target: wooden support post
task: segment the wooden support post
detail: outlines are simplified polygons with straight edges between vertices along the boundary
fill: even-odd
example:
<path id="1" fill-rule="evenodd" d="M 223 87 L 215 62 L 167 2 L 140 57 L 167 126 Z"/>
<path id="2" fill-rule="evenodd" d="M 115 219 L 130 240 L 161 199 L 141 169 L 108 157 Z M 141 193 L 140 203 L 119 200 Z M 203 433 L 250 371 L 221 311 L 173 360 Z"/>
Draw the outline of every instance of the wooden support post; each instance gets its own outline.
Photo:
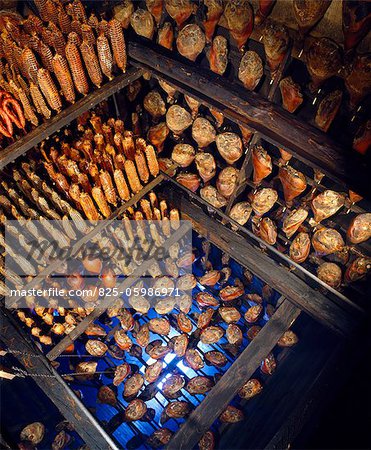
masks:
<path id="1" fill-rule="evenodd" d="M 1 338 L 10 350 L 15 349 L 18 353 L 14 355 L 25 368 L 30 375 L 39 375 L 33 378 L 35 381 L 56 406 L 67 421 L 71 423 L 76 431 L 91 450 L 120 450 L 116 444 L 68 386 L 55 370 L 51 367 L 49 362 L 40 351 L 19 328 L 7 310 L 1 308 L 0 312 L 1 326 Z"/>
<path id="2" fill-rule="evenodd" d="M 242 386 L 252 375 L 259 366 L 262 360 L 268 355 L 284 332 L 291 326 L 298 317 L 301 310 L 289 302 L 286 299 L 281 305 L 276 312 L 255 338 L 246 348 L 213 388 L 202 402 L 191 414 L 187 420 L 171 440 L 166 448 L 169 450 L 179 450 L 193 448 L 202 436 L 219 416 L 235 396 Z"/>
<path id="3" fill-rule="evenodd" d="M 248 145 L 247 152 L 246 150 L 245 158 L 242 164 L 239 174 L 237 183 L 234 191 L 231 196 L 228 200 L 228 203 L 226 207 L 226 214 L 229 215 L 231 209 L 234 204 L 237 197 L 241 194 L 244 189 L 246 185 L 245 181 L 251 176 L 252 169 L 251 160 L 252 151 L 260 137 L 258 133 L 254 133 Z"/>

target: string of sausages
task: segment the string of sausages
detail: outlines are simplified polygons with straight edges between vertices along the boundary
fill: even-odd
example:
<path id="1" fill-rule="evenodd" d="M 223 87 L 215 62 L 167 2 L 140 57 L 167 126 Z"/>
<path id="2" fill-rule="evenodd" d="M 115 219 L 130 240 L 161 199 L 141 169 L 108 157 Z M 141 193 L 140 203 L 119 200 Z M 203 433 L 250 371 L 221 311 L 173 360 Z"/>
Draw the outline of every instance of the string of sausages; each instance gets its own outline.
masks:
<path id="1" fill-rule="evenodd" d="M 13 124 L 20 129 L 25 129 L 25 119 L 22 108 L 16 99 L 9 93 L 3 90 L 0 90 L 0 134 L 6 137 L 11 138 L 13 135 Z"/>

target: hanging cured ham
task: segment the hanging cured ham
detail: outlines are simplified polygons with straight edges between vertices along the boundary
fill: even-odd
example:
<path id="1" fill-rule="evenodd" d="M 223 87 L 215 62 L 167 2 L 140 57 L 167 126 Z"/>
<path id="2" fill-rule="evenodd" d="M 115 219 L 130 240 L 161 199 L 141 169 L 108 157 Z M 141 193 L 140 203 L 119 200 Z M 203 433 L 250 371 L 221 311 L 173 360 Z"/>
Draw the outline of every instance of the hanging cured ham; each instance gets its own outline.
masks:
<path id="1" fill-rule="evenodd" d="M 286 54 L 288 50 L 289 42 L 289 35 L 287 30 L 285 26 L 272 21 L 270 21 L 265 27 L 263 35 L 263 41 L 266 58 L 272 74 L 273 75 L 276 71 L 280 65 Z"/>
<path id="2" fill-rule="evenodd" d="M 228 44 L 227 39 L 222 36 L 216 36 L 213 40 L 210 50 L 209 57 L 210 69 L 214 72 L 222 76 L 226 70 L 228 63 Z"/>
<path id="3" fill-rule="evenodd" d="M 173 20 L 174 19 L 179 29 L 181 29 L 183 25 L 191 15 L 193 12 L 193 6 L 190 0 L 165 0 L 165 7 L 167 12 Z"/>
<path id="4" fill-rule="evenodd" d="M 366 154 L 371 145 L 371 120 L 368 120 L 368 121 L 360 126 L 357 131 L 353 140 L 353 146 L 352 144 L 353 149 L 361 154 Z"/>
<path id="5" fill-rule="evenodd" d="M 222 0 L 204 0 L 204 5 L 207 9 L 206 15 L 206 19 L 201 22 L 205 30 L 206 42 L 210 43 L 212 39 L 218 22 L 220 18 L 223 13 L 223 5 Z"/>
<path id="6" fill-rule="evenodd" d="M 249 2 L 244 0 L 227 0 L 227 2 L 224 11 L 224 16 L 226 20 L 228 28 L 232 37 L 236 41 L 237 47 L 241 50 L 244 45 L 251 34 L 253 27 L 253 10 Z"/>
<path id="7" fill-rule="evenodd" d="M 293 10 L 295 19 L 298 25 L 299 31 L 302 35 L 306 34 L 309 30 L 313 28 L 322 18 L 325 14 L 331 3 L 331 0 L 293 0 Z"/>
<path id="8" fill-rule="evenodd" d="M 284 166 L 279 169 L 279 178 L 282 184 L 285 200 L 289 206 L 293 200 L 302 193 L 304 192 L 307 186 L 306 180 L 304 175 L 290 166 Z"/>
<path id="9" fill-rule="evenodd" d="M 310 87 L 313 92 L 322 85 L 324 81 L 337 74 L 341 67 L 341 56 L 339 47 L 335 42 L 327 38 L 314 39 L 307 50 L 305 55 L 307 64 L 307 68 L 312 80 Z"/>
<path id="10" fill-rule="evenodd" d="M 260 146 L 256 146 L 252 152 L 252 162 L 254 170 L 253 179 L 254 183 L 258 184 L 272 172 L 272 163 L 271 158 L 267 152 L 264 148 Z"/>
<path id="11" fill-rule="evenodd" d="M 320 102 L 315 118 L 315 123 L 318 128 L 326 132 L 327 132 L 332 123 L 336 116 L 341 104 L 342 98 L 342 93 L 339 89 L 325 96 L 325 98 Z"/>
<path id="12" fill-rule="evenodd" d="M 242 58 L 240 64 L 238 74 L 239 79 L 248 90 L 254 90 L 259 83 L 260 80 L 264 73 L 262 61 L 260 57 L 256 52 L 252 51 L 247 51 Z"/>
<path id="13" fill-rule="evenodd" d="M 323 220 L 330 217 L 336 213 L 345 203 L 345 199 L 344 195 L 339 193 L 332 190 L 326 190 L 318 195 L 313 199 L 311 204 L 314 215 L 314 219 L 316 223 L 320 223 Z"/>
<path id="14" fill-rule="evenodd" d="M 272 10 L 276 2 L 276 0 L 259 0 L 259 4 L 258 9 L 256 12 L 254 20 L 255 25 L 259 25 L 268 17 Z"/>
<path id="15" fill-rule="evenodd" d="M 352 221 L 347 231 L 347 237 L 352 244 L 358 244 L 368 240 L 371 236 L 371 213 L 364 213 L 356 216 Z"/>
<path id="16" fill-rule="evenodd" d="M 371 10 L 370 3 L 368 2 L 356 0 L 342 0 L 342 26 L 344 37 L 344 49 L 347 51 L 353 48 L 366 36 L 370 29 L 371 23 Z"/>
<path id="17" fill-rule="evenodd" d="M 191 61 L 195 61 L 197 57 L 203 50 L 205 46 L 205 36 L 203 32 L 199 26 L 195 24 L 189 24 L 184 27 L 179 33 L 176 42 L 179 53 L 183 56 L 191 60 Z"/>
<path id="18" fill-rule="evenodd" d="M 359 104 L 371 91 L 370 75 L 371 71 L 371 53 L 357 55 L 352 62 L 346 69 L 345 84 L 350 96 L 350 105 L 352 109 Z"/>
<path id="19" fill-rule="evenodd" d="M 294 82 L 291 77 L 286 77 L 280 81 L 279 86 L 281 92 L 283 107 L 291 113 L 294 113 L 298 107 L 302 104 L 303 100 L 303 96 L 301 90 L 300 85 Z"/>

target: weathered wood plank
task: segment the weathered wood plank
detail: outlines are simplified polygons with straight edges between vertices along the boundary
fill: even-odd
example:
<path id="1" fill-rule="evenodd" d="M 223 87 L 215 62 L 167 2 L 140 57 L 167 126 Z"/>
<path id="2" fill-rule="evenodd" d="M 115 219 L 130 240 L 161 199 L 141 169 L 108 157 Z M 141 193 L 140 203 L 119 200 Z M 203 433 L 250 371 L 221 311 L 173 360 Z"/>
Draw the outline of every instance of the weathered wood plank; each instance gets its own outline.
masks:
<path id="1" fill-rule="evenodd" d="M 8 164 L 25 153 L 40 142 L 65 126 L 85 112 L 134 81 L 142 75 L 142 70 L 130 67 L 127 72 L 116 77 L 111 81 L 107 83 L 97 90 L 92 92 L 72 105 L 63 110 L 62 112 L 36 128 L 0 152 L 0 169 L 2 169 Z"/>
<path id="2" fill-rule="evenodd" d="M 283 148 L 295 155 L 295 157 L 309 165 L 320 170 L 334 180 L 366 196 L 370 194 L 370 186 L 368 180 L 368 168 L 363 159 L 334 142 L 329 136 L 306 123 L 294 117 L 281 107 L 260 96 L 253 92 L 249 92 L 239 86 L 226 83 L 226 80 L 208 70 L 199 68 L 195 63 L 190 62 L 163 48 L 155 47 L 152 43 L 142 40 L 139 42 L 130 42 L 128 46 L 128 52 L 133 65 L 152 71 L 174 85 L 181 90 L 186 91 L 208 106 L 218 109 L 228 118 L 236 122 L 253 128 L 273 144 Z"/>
<path id="3" fill-rule="evenodd" d="M 351 335 L 361 321 L 361 315 L 357 310 L 349 311 L 332 301 L 287 270 L 280 266 L 266 254 L 260 251 L 251 244 L 242 236 L 234 232 L 211 218 L 201 209 L 185 198 L 181 198 L 181 210 L 192 220 L 194 229 L 232 257 L 238 262 L 249 269 L 260 278 L 318 321 L 341 335 Z"/>
<path id="4" fill-rule="evenodd" d="M 252 163 L 251 158 L 252 154 L 252 150 L 260 138 L 259 133 L 255 132 L 252 136 L 248 145 L 247 149 L 245 153 L 245 157 L 241 167 L 235 189 L 228 201 L 226 208 L 226 214 L 228 215 L 235 202 L 236 198 L 240 195 L 245 187 L 245 180 L 249 178 L 251 174 L 252 170 Z M 268 94 L 268 100 L 272 101 L 280 82 L 283 73 L 285 69 L 291 61 L 291 47 L 286 53 L 286 54 L 278 69 L 275 73 L 274 78 L 272 78 Z"/>
<path id="5" fill-rule="evenodd" d="M 34 377 L 35 381 L 56 406 L 67 421 L 71 423 L 76 431 L 86 443 L 90 449 L 95 450 L 116 450 L 120 449 L 87 409 L 59 375 L 50 365 L 48 361 L 23 332 L 19 330 L 13 319 L 8 311 L 1 310 L 0 314 L 1 326 L 1 339 L 10 350 L 15 350 L 20 353 L 12 353 L 26 369 L 28 373 L 39 376 Z M 29 355 L 37 355 L 33 357 Z"/>
<path id="6" fill-rule="evenodd" d="M 363 365 L 365 355 L 369 350 L 369 330 L 367 326 L 351 341 L 334 343 L 322 368 L 316 375 L 312 376 L 312 383 L 303 391 L 303 395 L 299 395 L 296 404 L 292 402 L 295 407 L 288 409 L 284 420 L 280 424 L 279 429 L 266 445 L 265 449 L 279 449 L 288 448 L 288 443 L 293 448 L 303 448 L 318 426 L 324 413 L 327 409 L 338 396 L 341 390 L 349 390 L 345 383 L 350 383 L 349 379 L 354 377 L 354 373 Z M 319 343 L 314 348 L 318 351 L 321 346 L 328 346 L 329 342 L 319 341 L 313 337 L 313 330 L 311 330 L 312 338 Z M 307 361 L 317 359 L 317 351 L 307 355 Z M 367 423 L 367 416 L 364 416 L 363 424 Z M 358 392 L 363 386 L 357 386 Z M 306 372 L 309 367 L 306 363 Z M 251 449 L 256 448 L 251 445 Z"/>
<path id="7" fill-rule="evenodd" d="M 291 326 L 300 314 L 300 309 L 295 306 L 285 299 L 276 312 L 253 341 L 248 346 L 241 354 L 206 397 L 200 405 L 191 414 L 187 420 L 182 426 L 169 443 L 167 447 L 168 450 L 179 450 L 193 448 L 202 436 L 219 416 L 234 397 L 242 386 L 252 375 L 259 366 L 261 361 L 268 355 L 284 332 Z"/>
<path id="8" fill-rule="evenodd" d="M 252 137 L 248 145 L 247 149 L 245 153 L 245 158 L 241 166 L 239 173 L 237 182 L 234 190 L 231 196 L 228 200 L 226 208 L 226 213 L 228 216 L 234 204 L 236 199 L 243 191 L 245 187 L 245 181 L 251 176 L 252 170 L 252 164 L 251 159 L 252 155 L 252 151 L 254 147 L 260 138 L 259 133 L 255 132 Z"/>
<path id="9" fill-rule="evenodd" d="M 292 443 L 295 436 L 299 433 L 305 422 L 319 416 L 309 417 L 315 412 L 311 407 L 314 399 L 313 394 L 314 389 L 321 390 L 320 402 L 327 400 L 327 392 L 330 388 L 328 383 L 331 379 L 329 373 L 326 382 L 324 378 L 325 372 L 331 372 L 332 378 L 337 378 L 339 374 L 335 375 L 337 365 L 341 359 L 341 353 L 344 349 L 344 340 L 340 339 L 309 317 L 301 315 L 292 329 L 299 335 L 299 342 L 293 347 L 280 352 L 276 357 L 277 363 L 277 369 L 273 376 L 266 380 L 262 394 L 250 401 L 241 401 L 247 419 L 243 426 L 243 431 L 239 428 L 239 424 L 227 426 L 221 431 L 220 448 L 253 450 L 257 448 L 280 449 L 288 448 L 288 444 Z M 273 445 L 271 439 L 278 433 L 282 438 L 277 445 Z M 264 433 L 256 431 L 264 429 Z"/>

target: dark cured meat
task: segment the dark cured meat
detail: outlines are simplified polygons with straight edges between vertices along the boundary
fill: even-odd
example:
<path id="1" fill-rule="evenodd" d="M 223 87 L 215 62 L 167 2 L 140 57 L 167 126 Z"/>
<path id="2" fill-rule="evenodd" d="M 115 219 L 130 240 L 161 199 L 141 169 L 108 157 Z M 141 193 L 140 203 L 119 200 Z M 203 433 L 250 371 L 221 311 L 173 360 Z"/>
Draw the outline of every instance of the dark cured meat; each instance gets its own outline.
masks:
<path id="1" fill-rule="evenodd" d="M 342 0 L 342 10 L 343 18 L 342 25 L 344 37 L 344 49 L 347 51 L 353 48 L 366 36 L 370 29 L 371 21 L 371 2 L 354 0 Z"/>

